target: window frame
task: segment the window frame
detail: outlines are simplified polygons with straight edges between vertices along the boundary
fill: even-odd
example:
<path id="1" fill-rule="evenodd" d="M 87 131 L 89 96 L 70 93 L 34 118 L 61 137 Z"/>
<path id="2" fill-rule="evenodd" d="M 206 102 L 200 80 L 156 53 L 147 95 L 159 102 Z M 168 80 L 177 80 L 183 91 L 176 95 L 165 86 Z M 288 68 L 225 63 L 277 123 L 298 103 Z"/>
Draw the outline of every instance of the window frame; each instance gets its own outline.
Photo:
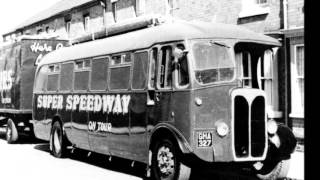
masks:
<path id="1" fill-rule="evenodd" d="M 74 73 L 75 69 L 74 66 L 75 68 L 75 62 L 73 61 L 65 61 L 67 62 L 62 62 L 60 66 L 62 66 L 64 64 L 71 64 L 73 65 L 72 80 L 71 90 L 61 90 L 61 85 L 60 87 L 61 81 L 61 69 L 60 71 L 59 86 L 59 92 L 73 92 L 74 90 L 74 85 L 75 77 Z"/>
<path id="2" fill-rule="evenodd" d="M 35 77 L 35 81 L 33 89 L 34 89 L 34 93 L 43 93 L 47 92 L 48 76 L 49 71 L 48 73 L 49 68 L 48 65 L 44 65 L 38 68 L 40 69 L 38 70 L 36 75 Z M 36 81 L 38 78 L 40 72 L 42 68 L 47 68 L 47 71 L 45 76 L 46 76 L 47 81 L 45 85 L 42 87 L 44 87 L 43 90 L 37 90 L 36 86 L 38 86 L 38 80 L 36 83 Z"/>
<path id="3" fill-rule="evenodd" d="M 118 4 L 117 0 L 112 0 L 114 1 L 111 0 L 111 10 L 113 15 L 113 19 L 115 23 L 118 21 L 117 17 L 118 19 L 117 14 L 117 2 Z"/>
<path id="4" fill-rule="evenodd" d="M 191 75 L 192 77 L 191 68 L 191 63 L 189 59 L 190 59 L 190 55 L 189 54 L 191 52 L 187 52 L 189 53 L 186 55 L 187 66 L 188 76 L 189 76 L 188 83 L 184 85 L 180 85 L 179 80 L 179 69 L 176 70 L 178 71 L 175 71 L 174 75 L 175 77 L 173 81 L 174 84 L 177 89 L 186 89 L 191 83 L 191 78 L 192 80 Z M 183 45 L 185 49 L 189 49 L 187 45 L 188 45 L 185 41 L 183 42 L 179 42 L 174 44 L 174 48 L 175 48 L 179 45 Z"/>
<path id="5" fill-rule="evenodd" d="M 109 91 L 117 91 L 130 90 L 131 86 L 132 74 L 132 65 L 133 53 L 129 51 L 130 52 L 126 51 L 128 52 L 117 53 L 109 55 L 110 57 L 110 59 L 108 67 L 107 87 Z M 128 88 L 126 89 L 113 89 L 109 86 L 111 86 L 111 70 L 117 68 L 123 68 L 125 67 L 129 67 L 130 69 L 129 75 Z M 120 55 L 121 57 L 121 63 L 119 64 L 112 64 L 112 58 L 113 56 L 117 56 Z M 129 53 L 130 55 L 131 60 L 130 62 L 126 62 L 122 63 L 122 55 L 127 54 Z"/>
<path id="6" fill-rule="evenodd" d="M 102 92 L 106 91 L 110 88 L 108 87 L 109 79 L 109 72 L 110 62 L 111 56 L 107 55 L 103 56 L 92 58 L 91 63 L 91 69 L 89 83 L 89 91 Z M 107 67 L 105 70 L 106 72 L 107 78 L 106 76 L 105 82 L 106 80 L 105 88 L 102 90 L 96 90 L 92 89 L 91 84 L 92 86 L 92 62 L 96 60 L 101 60 L 103 59 L 107 60 L 107 62 L 105 62 Z"/>
<path id="7" fill-rule="evenodd" d="M 131 61 L 132 66 L 131 71 L 132 71 L 130 77 L 131 75 L 130 80 L 131 78 L 130 87 L 133 90 L 145 90 L 145 89 L 150 87 L 148 87 L 149 85 L 149 69 L 150 59 L 149 61 L 150 54 L 149 54 L 151 50 L 149 49 L 144 49 L 142 50 L 134 51 L 131 56 L 133 61 Z M 143 88 L 141 89 L 137 89 L 133 88 L 132 83 L 133 78 L 133 74 L 135 62 L 134 54 L 137 53 L 141 53 L 146 52 L 147 54 L 147 71 L 146 76 L 147 74 L 146 81 Z"/>
<path id="8" fill-rule="evenodd" d="M 69 38 L 71 31 L 71 19 L 69 20 L 65 20 L 65 26 L 66 32 Z"/>
<path id="9" fill-rule="evenodd" d="M 87 58 L 85 59 L 78 59 L 73 61 L 74 63 L 73 80 L 73 92 L 85 92 L 89 91 L 89 87 L 91 83 L 90 80 L 91 82 L 91 74 L 92 60 L 91 58 Z M 83 90 L 79 90 L 75 89 L 75 85 L 76 81 L 75 82 L 76 74 L 76 73 L 80 73 L 83 72 L 88 72 L 88 78 L 87 89 Z M 80 69 L 76 68 L 77 67 L 76 62 L 78 61 L 82 61 L 84 62 L 83 66 L 84 64 L 85 66 L 85 61 L 89 61 L 90 63 L 90 67 L 86 67 L 84 66 Z"/>
<path id="10" fill-rule="evenodd" d="M 83 15 L 83 19 L 84 31 L 87 33 L 91 32 L 90 31 L 90 27 L 91 29 L 90 25 L 91 17 L 90 19 L 90 14 L 88 13 Z"/>
<path id="11" fill-rule="evenodd" d="M 193 40 L 190 45 L 190 50 L 189 54 L 191 53 L 193 63 L 193 67 L 192 71 L 194 72 L 190 72 L 190 77 L 191 75 L 193 76 L 192 79 L 200 86 L 204 86 L 217 85 L 221 84 L 230 83 L 235 81 L 237 77 L 237 63 L 235 57 L 234 46 L 232 46 L 229 43 L 228 41 L 221 41 L 221 39 L 195 39 L 197 40 Z M 230 80 L 226 81 L 227 80 L 222 81 L 212 82 L 204 84 L 201 84 L 197 79 L 195 70 L 208 70 L 208 68 L 201 69 L 197 69 L 196 66 L 196 58 L 192 48 L 195 43 L 204 42 L 210 43 L 211 41 L 218 42 L 226 43 L 226 44 L 230 45 L 230 47 L 227 49 L 228 55 L 229 53 L 232 62 L 234 66 L 233 67 L 234 69 L 233 76 Z M 219 68 L 217 69 L 221 69 L 223 68 Z M 190 63 L 189 66 L 191 65 Z"/>
<path id="12" fill-rule="evenodd" d="M 160 81 L 161 75 L 161 69 L 162 59 L 163 55 L 162 50 L 163 47 L 168 47 L 168 45 L 171 49 L 171 55 L 173 52 L 173 44 L 171 43 L 169 44 L 161 44 L 163 45 L 159 46 L 158 51 L 159 49 L 158 54 L 158 63 L 156 69 L 157 69 L 156 72 L 157 72 L 156 77 L 157 75 L 156 80 L 156 88 L 159 90 L 172 90 L 174 85 L 173 71 L 171 74 L 171 79 L 172 77 L 171 83 L 171 87 L 166 87 L 166 86 L 162 88 L 160 84 L 162 82 Z M 166 78 L 168 76 L 165 76 L 165 80 Z M 171 62 L 166 62 L 169 63 Z M 169 68 L 169 65 L 168 66 Z"/>
<path id="13" fill-rule="evenodd" d="M 48 69 L 49 71 L 47 75 L 47 81 L 46 92 L 55 92 L 59 91 L 60 87 L 60 79 L 61 67 L 60 63 L 54 63 L 52 64 L 48 64 Z M 48 90 L 49 78 L 50 75 L 58 75 L 57 83 L 57 87 L 56 90 Z M 50 71 L 50 66 L 54 66 L 54 68 L 53 72 Z M 59 69 L 57 71 L 56 68 L 58 65 Z"/>
<path id="14" fill-rule="evenodd" d="M 149 50 L 148 72 L 148 84 L 147 86 L 149 90 L 154 90 L 159 87 L 157 85 L 158 83 L 158 69 L 160 53 L 159 49 L 161 49 L 161 46 L 158 45 L 151 47 Z M 153 49 L 157 49 L 156 57 L 157 55 L 157 57 L 154 62 L 154 83 L 153 88 L 150 83 L 151 81 L 151 77 L 152 77 L 150 73 L 151 73 L 150 68 L 151 70 L 151 61 L 153 54 Z"/>
<path id="15" fill-rule="evenodd" d="M 304 79 L 305 75 L 304 67 L 303 70 L 303 77 L 299 77 L 297 70 L 297 51 L 298 47 L 305 47 L 304 43 L 298 43 L 300 44 L 296 44 L 292 45 L 293 49 L 293 57 L 291 57 L 290 64 L 290 72 L 291 78 L 290 76 L 291 92 L 291 111 L 289 115 L 289 117 L 298 118 L 304 118 L 304 113 L 305 115 L 304 108 L 305 104 L 306 103 L 302 102 L 302 96 L 304 101 L 305 99 L 305 92 L 304 89 L 302 94 L 300 89 L 298 90 L 292 86 L 294 86 L 294 85 L 299 88 L 299 82 L 294 83 L 294 82 L 299 80 L 303 80 L 303 83 L 305 83 Z M 294 100 L 298 95 L 301 100 Z M 303 64 L 305 64 L 305 57 L 303 60 Z M 299 104 L 299 105 L 296 104 L 300 103 Z"/>

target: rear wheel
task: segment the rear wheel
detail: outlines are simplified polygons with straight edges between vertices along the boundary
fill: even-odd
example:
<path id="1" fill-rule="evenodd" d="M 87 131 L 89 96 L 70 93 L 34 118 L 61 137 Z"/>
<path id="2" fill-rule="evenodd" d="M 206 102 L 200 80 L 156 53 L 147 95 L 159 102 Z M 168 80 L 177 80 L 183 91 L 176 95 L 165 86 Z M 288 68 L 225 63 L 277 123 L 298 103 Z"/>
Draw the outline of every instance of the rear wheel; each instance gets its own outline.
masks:
<path id="1" fill-rule="evenodd" d="M 15 124 L 12 119 L 9 118 L 7 121 L 6 134 L 6 139 L 8 144 L 12 144 L 17 141 L 19 136 L 18 135 L 18 131 Z"/>
<path id="2" fill-rule="evenodd" d="M 66 140 L 64 136 L 62 128 L 59 122 L 57 121 L 53 124 L 50 136 L 50 146 L 51 154 L 56 157 L 59 158 L 65 157 L 66 153 Z"/>
<path id="3" fill-rule="evenodd" d="M 181 159 L 182 154 L 170 139 L 164 139 L 162 140 L 161 140 L 155 144 L 152 150 L 152 158 L 151 167 L 152 175 L 152 179 L 159 180 L 180 180 L 189 179 L 191 170 L 186 165 L 182 164 Z"/>

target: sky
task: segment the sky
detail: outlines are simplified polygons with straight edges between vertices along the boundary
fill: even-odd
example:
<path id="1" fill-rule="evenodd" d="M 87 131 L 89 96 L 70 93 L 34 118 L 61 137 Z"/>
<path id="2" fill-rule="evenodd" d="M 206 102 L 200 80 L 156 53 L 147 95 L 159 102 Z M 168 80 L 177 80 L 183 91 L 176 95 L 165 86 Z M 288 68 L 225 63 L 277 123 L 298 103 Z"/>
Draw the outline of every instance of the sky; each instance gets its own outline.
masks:
<path id="1" fill-rule="evenodd" d="M 1 43 L 3 33 L 6 33 L 14 28 L 29 18 L 44 10 L 48 8 L 60 0 L 24 0 L 20 1 L 8 0 L 2 0 L 0 3 L 0 32 L 1 38 L 0 36 L 0 41 Z"/>

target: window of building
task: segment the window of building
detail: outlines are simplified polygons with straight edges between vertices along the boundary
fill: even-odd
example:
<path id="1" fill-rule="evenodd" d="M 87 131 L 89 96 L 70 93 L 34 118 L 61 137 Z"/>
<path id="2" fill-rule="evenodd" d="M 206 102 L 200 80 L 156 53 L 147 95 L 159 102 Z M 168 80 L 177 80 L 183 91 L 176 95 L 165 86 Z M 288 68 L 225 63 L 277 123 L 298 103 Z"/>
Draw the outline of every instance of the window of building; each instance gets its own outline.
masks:
<path id="1" fill-rule="evenodd" d="M 173 15 L 173 11 L 178 9 L 178 0 L 166 0 L 166 15 Z"/>
<path id="2" fill-rule="evenodd" d="M 146 51 L 142 52 L 134 53 L 134 60 L 133 71 L 132 88 L 135 89 L 144 89 L 147 81 L 148 74 L 148 53 Z"/>
<path id="3" fill-rule="evenodd" d="M 71 25 L 71 15 L 67 15 L 65 18 L 65 27 L 68 37 L 70 35 Z"/>
<path id="4" fill-rule="evenodd" d="M 294 52 L 294 57 L 291 58 L 291 87 L 291 112 L 290 116 L 293 117 L 298 117 L 303 118 L 304 116 L 304 45 L 302 44 L 298 44 L 300 45 L 295 45 L 293 50 Z"/>
<path id="5" fill-rule="evenodd" d="M 159 82 L 159 88 L 171 88 L 172 86 L 172 50 L 171 46 L 165 46 L 161 48 L 160 61 L 161 61 L 160 64 L 159 68 L 160 68 L 158 72 L 159 72 L 159 79 L 158 84 Z"/>
<path id="6" fill-rule="evenodd" d="M 107 76 L 108 58 L 103 58 L 101 59 L 96 59 L 92 60 L 92 64 L 91 79 L 91 90 L 106 90 Z"/>
<path id="7" fill-rule="evenodd" d="M 267 4 L 267 0 L 256 0 L 256 4 L 258 4 L 262 5 Z"/>
<path id="8" fill-rule="evenodd" d="M 273 53 L 271 50 L 267 50 L 262 57 L 259 58 L 257 68 L 257 74 L 259 90 L 260 88 L 266 92 L 266 99 L 267 107 L 267 111 L 271 111 L 273 108 L 272 109 L 273 103 L 273 98 L 274 94 L 273 87 Z"/>
<path id="9" fill-rule="evenodd" d="M 117 0 L 111 0 L 111 6 L 114 19 L 114 22 L 117 22 Z"/>
<path id="10" fill-rule="evenodd" d="M 146 0 L 136 0 L 135 3 L 136 3 L 135 6 L 136 16 L 141 16 L 141 15 L 145 14 L 146 8 Z"/>
<path id="11" fill-rule="evenodd" d="M 84 14 L 83 19 L 84 28 L 85 32 L 90 32 L 90 16 L 87 12 L 87 14 Z"/>
<path id="12" fill-rule="evenodd" d="M 50 32 L 50 27 L 48 25 L 45 29 L 45 31 L 48 35 L 50 33 L 49 30 Z"/>
<path id="13" fill-rule="evenodd" d="M 63 91 L 68 91 L 72 90 L 73 80 L 74 63 L 66 63 L 61 65 L 61 69 L 60 86 L 60 90 Z"/>
<path id="14" fill-rule="evenodd" d="M 43 31 L 43 29 L 41 28 L 37 30 L 37 33 L 38 35 L 42 33 Z"/>
<path id="15" fill-rule="evenodd" d="M 242 0 L 242 7 L 241 11 L 238 16 L 240 18 L 242 18 L 254 16 L 266 14 L 270 13 L 270 8 L 268 4 L 268 0 Z"/>
<path id="16" fill-rule="evenodd" d="M 74 90 L 88 90 L 89 77 L 89 73 L 91 69 L 91 61 L 89 60 L 78 60 L 75 62 L 74 83 Z"/>
<path id="17" fill-rule="evenodd" d="M 49 65 L 48 80 L 47 87 L 47 91 L 57 91 L 58 89 L 59 82 L 58 84 L 59 79 L 60 65 L 58 64 L 52 64 L 54 65 Z"/>

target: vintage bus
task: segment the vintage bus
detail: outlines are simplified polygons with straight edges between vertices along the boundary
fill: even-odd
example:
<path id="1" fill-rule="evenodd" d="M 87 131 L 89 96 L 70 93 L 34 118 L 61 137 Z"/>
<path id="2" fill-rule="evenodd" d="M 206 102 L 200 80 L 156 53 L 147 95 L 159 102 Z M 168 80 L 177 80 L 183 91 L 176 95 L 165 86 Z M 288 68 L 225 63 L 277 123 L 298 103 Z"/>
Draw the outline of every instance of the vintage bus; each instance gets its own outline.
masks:
<path id="1" fill-rule="evenodd" d="M 193 165 L 203 162 L 219 166 L 227 165 L 250 170 L 262 179 L 274 179 L 285 175 L 287 165 L 296 143 L 291 131 L 287 127 L 272 120 L 267 121 L 266 112 L 266 93 L 255 85 L 258 59 L 263 58 L 265 52 L 281 45 L 276 39 L 250 31 L 244 28 L 232 25 L 197 22 L 172 21 L 154 26 L 60 49 L 45 56 L 37 68 L 33 96 L 33 116 L 34 130 L 36 137 L 50 142 L 50 151 L 56 157 L 64 157 L 70 148 L 78 148 L 111 156 L 115 156 L 147 164 L 147 175 L 155 179 L 188 179 Z M 242 78 L 245 70 L 240 65 L 247 62 L 250 57 L 252 80 L 251 86 Z M 188 163 L 188 157 L 193 157 L 192 161 Z"/>
<path id="2" fill-rule="evenodd" d="M 55 39 L 49 39 L 41 37 L 23 35 L 14 42 L 5 43 L 1 44 L 0 51 L 0 117 L 1 115 L 0 125 L 6 125 L 6 139 L 8 143 L 13 143 L 17 141 L 20 133 L 29 134 L 33 135 L 32 124 L 29 122 L 32 118 L 32 97 L 34 76 L 37 64 L 45 54 L 65 46 L 67 45 L 68 41 Z"/>

